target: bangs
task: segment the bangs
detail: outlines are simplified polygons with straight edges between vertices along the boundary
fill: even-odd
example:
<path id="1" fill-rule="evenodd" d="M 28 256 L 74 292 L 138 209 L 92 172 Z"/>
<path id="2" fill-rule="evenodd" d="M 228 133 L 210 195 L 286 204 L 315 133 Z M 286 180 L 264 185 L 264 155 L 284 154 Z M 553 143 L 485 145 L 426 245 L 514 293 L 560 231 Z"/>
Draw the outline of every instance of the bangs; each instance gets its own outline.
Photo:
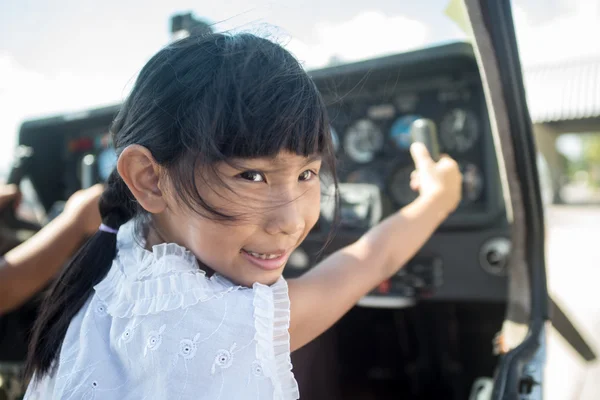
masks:
<path id="1" fill-rule="evenodd" d="M 205 87 L 190 104 L 197 108 L 188 110 L 188 115 L 180 120 L 193 122 L 184 128 L 188 133 L 186 147 L 200 159 L 204 165 L 234 158 L 274 157 L 283 150 L 303 156 L 328 152 L 332 146 L 326 108 L 317 87 L 293 56 L 278 45 L 264 39 L 242 34 L 233 36 L 222 35 L 217 53 L 220 59 Z M 248 41 L 252 41 L 254 46 L 248 46 Z"/>
<path id="2" fill-rule="evenodd" d="M 300 81 L 273 83 L 273 87 L 278 89 L 270 94 L 247 90 L 247 98 L 231 98 L 231 117 L 225 121 L 224 129 L 220 130 L 216 137 L 219 152 L 217 159 L 242 158 L 275 157 L 279 152 L 286 151 L 301 156 L 306 156 L 321 153 L 328 147 L 327 139 L 330 133 L 325 110 L 320 96 L 312 84 L 307 78 L 305 83 Z"/>
<path id="3" fill-rule="evenodd" d="M 218 131 L 216 137 L 222 158 L 249 158 L 275 156 L 283 150 L 303 156 L 322 152 L 327 144 L 325 140 L 329 134 L 325 108 L 320 95 L 311 79 L 302 72 L 297 75 L 261 76 L 264 72 L 260 69 L 261 61 L 259 56 L 252 60 L 256 64 L 245 70 L 231 89 L 227 100 L 230 117 L 226 119 L 223 129 Z M 264 84 L 255 85 L 256 81 Z"/>

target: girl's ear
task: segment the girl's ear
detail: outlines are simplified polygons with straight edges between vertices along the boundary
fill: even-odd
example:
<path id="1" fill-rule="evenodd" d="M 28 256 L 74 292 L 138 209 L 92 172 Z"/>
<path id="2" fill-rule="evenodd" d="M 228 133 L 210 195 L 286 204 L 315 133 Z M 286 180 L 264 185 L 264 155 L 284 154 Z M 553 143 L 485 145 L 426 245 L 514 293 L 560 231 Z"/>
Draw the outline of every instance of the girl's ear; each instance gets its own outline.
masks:
<path id="1" fill-rule="evenodd" d="M 161 213 L 167 207 L 167 203 L 160 188 L 160 167 L 148 149 L 139 145 L 130 145 L 123 150 L 119 157 L 117 164 L 117 169 L 120 175 L 139 204 L 148 212 L 154 214 Z"/>

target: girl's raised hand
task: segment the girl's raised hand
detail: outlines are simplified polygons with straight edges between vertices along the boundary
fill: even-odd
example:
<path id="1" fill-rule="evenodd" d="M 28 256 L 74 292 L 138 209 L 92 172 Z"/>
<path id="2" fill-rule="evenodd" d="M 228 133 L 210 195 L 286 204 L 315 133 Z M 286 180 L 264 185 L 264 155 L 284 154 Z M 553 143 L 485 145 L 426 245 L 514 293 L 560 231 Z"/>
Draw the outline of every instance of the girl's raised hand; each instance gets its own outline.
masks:
<path id="1" fill-rule="evenodd" d="M 441 199 L 437 203 L 441 209 L 438 211 L 448 214 L 455 210 L 461 200 L 462 192 L 462 176 L 456 161 L 446 155 L 442 156 L 439 161 L 435 162 L 431 157 L 426 147 L 421 143 L 416 142 L 411 147 L 411 154 L 415 164 L 416 168 L 411 177 L 410 185 L 413 190 L 418 191 L 421 197 L 427 198 L 431 197 Z"/>

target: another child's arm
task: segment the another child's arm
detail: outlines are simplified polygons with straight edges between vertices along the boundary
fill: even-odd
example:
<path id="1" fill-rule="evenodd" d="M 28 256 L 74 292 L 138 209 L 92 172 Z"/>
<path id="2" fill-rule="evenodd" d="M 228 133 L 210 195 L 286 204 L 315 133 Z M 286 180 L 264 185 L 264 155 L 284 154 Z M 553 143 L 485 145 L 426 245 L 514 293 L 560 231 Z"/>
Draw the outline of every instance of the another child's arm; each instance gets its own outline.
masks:
<path id="1" fill-rule="evenodd" d="M 289 289 L 291 305 L 291 317 L 290 334 L 292 351 L 301 347 L 315 338 L 331 326 L 373 288 L 396 273 L 406 262 L 410 260 L 425 243 L 437 228 L 457 206 L 460 200 L 462 179 L 456 162 L 448 157 L 442 157 L 438 163 L 434 162 L 423 145 L 417 144 L 410 149 L 415 162 L 417 174 L 411 183 L 412 188 L 420 191 L 418 199 L 374 227 L 356 242 L 331 255 L 303 276 L 289 281 Z"/>
<path id="2" fill-rule="evenodd" d="M 89 189 L 80 191 L 71 196 L 65 207 L 64 212 L 52 221 L 30 239 L 6 253 L 0 264 L 0 315 L 18 307 L 47 284 L 60 270 L 82 243 L 85 238 L 95 232 L 100 224 L 100 215 L 98 207 L 98 202 L 104 188 L 100 184 Z"/>

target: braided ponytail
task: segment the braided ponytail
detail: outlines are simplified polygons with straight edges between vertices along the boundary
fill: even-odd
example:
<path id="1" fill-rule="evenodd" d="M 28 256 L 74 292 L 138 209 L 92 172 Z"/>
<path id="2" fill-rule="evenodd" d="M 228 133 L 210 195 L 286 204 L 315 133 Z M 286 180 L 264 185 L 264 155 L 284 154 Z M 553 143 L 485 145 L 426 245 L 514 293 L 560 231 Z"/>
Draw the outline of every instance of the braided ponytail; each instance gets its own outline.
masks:
<path id="1" fill-rule="evenodd" d="M 69 325 L 74 316 L 79 312 L 92 293 L 93 287 L 106 276 L 116 255 L 116 235 L 99 229 L 79 251 L 53 284 L 48 295 L 41 306 L 40 313 L 34 325 L 29 350 L 25 373 L 27 380 L 35 374 L 40 377 L 48 372 L 53 362 L 57 357 Z M 101 197 L 99 205 L 103 225 L 115 230 L 134 217 L 137 211 L 137 205 L 128 188 L 115 169 L 109 178 L 104 192 Z"/>

